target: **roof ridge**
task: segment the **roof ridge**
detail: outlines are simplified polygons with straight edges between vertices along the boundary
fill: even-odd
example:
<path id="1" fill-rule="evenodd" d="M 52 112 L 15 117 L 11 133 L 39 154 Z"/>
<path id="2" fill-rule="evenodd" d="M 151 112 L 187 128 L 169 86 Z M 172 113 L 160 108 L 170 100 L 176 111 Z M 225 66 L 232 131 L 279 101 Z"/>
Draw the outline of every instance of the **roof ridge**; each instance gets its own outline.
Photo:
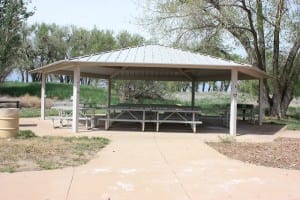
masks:
<path id="1" fill-rule="evenodd" d="M 109 50 L 96 53 L 89 54 L 80 56 L 73 57 L 66 60 L 72 60 L 86 57 L 95 56 L 102 54 L 104 54 L 118 51 L 122 51 L 127 49 L 136 48 L 143 46 L 147 46 L 149 44 L 140 44 L 142 45 L 138 45 L 130 47 L 124 47 L 122 48 Z"/>

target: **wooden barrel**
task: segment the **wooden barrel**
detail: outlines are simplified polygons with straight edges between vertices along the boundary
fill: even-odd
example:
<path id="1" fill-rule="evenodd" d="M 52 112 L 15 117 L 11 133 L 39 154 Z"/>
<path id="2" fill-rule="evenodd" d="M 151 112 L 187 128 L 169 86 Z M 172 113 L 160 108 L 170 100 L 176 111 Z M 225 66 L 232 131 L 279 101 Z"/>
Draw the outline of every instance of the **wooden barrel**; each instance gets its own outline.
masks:
<path id="1" fill-rule="evenodd" d="M 17 134 L 19 130 L 19 109 L 17 108 L 0 108 L 0 138 L 5 138 L 16 137 Z"/>

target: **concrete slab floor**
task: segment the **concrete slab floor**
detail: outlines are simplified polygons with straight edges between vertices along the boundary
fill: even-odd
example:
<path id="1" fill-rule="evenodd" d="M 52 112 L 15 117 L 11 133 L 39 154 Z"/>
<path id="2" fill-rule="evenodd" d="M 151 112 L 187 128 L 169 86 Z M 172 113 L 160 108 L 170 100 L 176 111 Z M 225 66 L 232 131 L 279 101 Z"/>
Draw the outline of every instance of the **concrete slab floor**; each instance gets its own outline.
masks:
<path id="1" fill-rule="evenodd" d="M 76 134 L 77 135 L 95 135 L 109 138 L 111 142 L 108 146 L 98 153 L 96 157 L 87 164 L 79 167 L 47 171 L 23 172 L 10 174 L 0 173 L 0 193 L 1 199 L 20 199 L 24 200 L 45 199 L 94 200 L 111 200 L 158 199 L 167 200 L 230 199 L 300 199 L 300 170 L 288 170 L 257 166 L 230 159 L 220 154 L 202 142 L 210 137 L 199 134 L 162 133 L 148 132 L 150 133 L 107 132 L 99 131 Z M 66 129 L 48 129 L 49 124 L 40 125 L 39 121 L 35 119 L 26 119 L 23 123 L 31 121 L 39 125 L 32 127 L 36 133 L 68 136 L 73 135 Z M 25 129 L 32 128 L 27 125 Z"/>

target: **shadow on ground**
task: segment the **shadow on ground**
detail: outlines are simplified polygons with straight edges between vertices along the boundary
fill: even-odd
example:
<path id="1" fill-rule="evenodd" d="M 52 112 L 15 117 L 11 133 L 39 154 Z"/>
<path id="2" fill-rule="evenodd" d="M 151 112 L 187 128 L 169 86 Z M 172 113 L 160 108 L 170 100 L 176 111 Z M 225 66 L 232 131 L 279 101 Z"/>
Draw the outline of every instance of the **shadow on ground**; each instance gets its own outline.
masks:
<path id="1" fill-rule="evenodd" d="M 252 134 L 259 135 L 273 135 L 277 133 L 285 127 L 285 125 L 282 125 L 266 123 L 261 126 L 244 121 L 237 121 L 237 135 L 254 135 Z M 229 134 L 229 128 L 219 123 L 209 123 L 204 123 L 201 125 L 197 125 L 197 133 L 202 134 Z M 160 132 L 173 133 L 193 133 L 190 125 L 186 124 L 160 124 Z M 126 131 L 141 131 L 142 127 L 141 123 L 114 122 L 108 131 L 121 131 L 119 132 Z M 156 125 L 153 123 L 146 123 L 145 128 L 145 132 L 156 132 Z M 103 128 L 101 125 L 101 129 Z"/>

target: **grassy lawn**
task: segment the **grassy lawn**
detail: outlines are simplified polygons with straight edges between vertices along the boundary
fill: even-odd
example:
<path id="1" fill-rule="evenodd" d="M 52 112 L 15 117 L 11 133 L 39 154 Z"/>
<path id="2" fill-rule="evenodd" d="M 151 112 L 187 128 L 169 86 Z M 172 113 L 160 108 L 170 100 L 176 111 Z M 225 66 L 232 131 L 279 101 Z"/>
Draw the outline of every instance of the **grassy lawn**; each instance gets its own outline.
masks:
<path id="1" fill-rule="evenodd" d="M 21 171 L 44 170 L 54 169 L 81 165 L 86 163 L 90 160 L 103 148 L 109 143 L 109 140 L 105 138 L 95 137 L 45 137 L 37 137 L 30 131 L 21 131 L 16 139 L 0 139 L 0 172 L 17 172 Z"/>
<path id="2" fill-rule="evenodd" d="M 20 117 L 26 118 L 31 117 L 40 117 L 41 112 L 40 109 L 41 108 L 22 108 L 20 111 Z M 58 111 L 54 109 L 46 109 L 46 116 L 56 116 L 58 115 Z"/>
<path id="3" fill-rule="evenodd" d="M 279 120 L 272 118 L 266 118 L 265 122 L 276 124 L 286 125 L 288 130 L 300 130 L 300 120 L 298 119 L 294 119 L 296 118 L 289 117 L 289 118 L 281 120 Z"/>

